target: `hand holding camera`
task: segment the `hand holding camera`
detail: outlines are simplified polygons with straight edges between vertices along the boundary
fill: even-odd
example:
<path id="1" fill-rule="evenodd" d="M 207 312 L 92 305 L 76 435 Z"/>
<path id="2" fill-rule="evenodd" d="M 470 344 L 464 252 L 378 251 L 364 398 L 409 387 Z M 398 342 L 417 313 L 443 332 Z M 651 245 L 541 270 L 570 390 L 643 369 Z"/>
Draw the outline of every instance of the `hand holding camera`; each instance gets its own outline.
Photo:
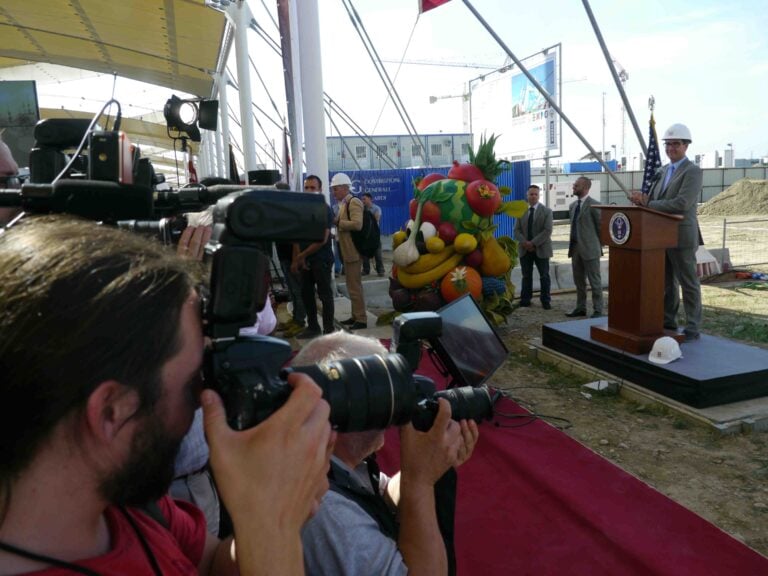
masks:
<path id="1" fill-rule="evenodd" d="M 271 530 L 276 523 L 294 536 L 316 506 L 328 485 L 326 474 L 328 459 L 332 450 L 333 435 L 328 421 L 329 405 L 321 399 L 321 391 L 305 374 L 295 374 L 288 380 L 293 392 L 283 407 L 261 425 L 242 432 L 233 431 L 227 423 L 223 403 L 215 392 L 207 389 L 202 395 L 207 440 L 211 448 L 211 464 L 215 470 L 241 470 L 240 474 L 222 475 L 216 479 L 223 499 L 237 525 L 267 522 Z M 275 500 L 273 495 L 285 490 L 294 496 L 289 500 Z M 255 530 L 253 534 L 264 534 L 264 530 Z M 253 509 L 243 507 L 244 503 L 251 505 Z M 271 462 L 267 469 L 263 462 Z"/>

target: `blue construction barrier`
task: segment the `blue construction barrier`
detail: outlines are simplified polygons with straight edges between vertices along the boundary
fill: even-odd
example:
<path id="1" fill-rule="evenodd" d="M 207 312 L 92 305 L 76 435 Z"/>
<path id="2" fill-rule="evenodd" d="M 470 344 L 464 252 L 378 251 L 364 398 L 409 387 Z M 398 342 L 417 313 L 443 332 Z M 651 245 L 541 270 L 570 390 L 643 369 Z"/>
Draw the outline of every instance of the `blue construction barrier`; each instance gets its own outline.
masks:
<path id="1" fill-rule="evenodd" d="M 450 166 L 435 168 L 412 168 L 385 170 L 345 171 L 353 183 L 353 193 L 358 195 L 367 192 L 371 194 L 375 203 L 382 208 L 382 217 L 380 225 L 382 234 L 389 235 L 400 229 L 409 220 L 408 205 L 413 195 L 414 180 L 433 172 L 447 175 Z M 513 162 L 497 177 L 497 185 L 511 187 L 512 193 L 504 200 L 524 200 L 530 181 L 530 161 Z M 506 216 L 496 216 L 493 222 L 498 226 L 494 236 L 513 235 L 514 219 Z M 330 172 L 331 179 L 337 172 Z"/>

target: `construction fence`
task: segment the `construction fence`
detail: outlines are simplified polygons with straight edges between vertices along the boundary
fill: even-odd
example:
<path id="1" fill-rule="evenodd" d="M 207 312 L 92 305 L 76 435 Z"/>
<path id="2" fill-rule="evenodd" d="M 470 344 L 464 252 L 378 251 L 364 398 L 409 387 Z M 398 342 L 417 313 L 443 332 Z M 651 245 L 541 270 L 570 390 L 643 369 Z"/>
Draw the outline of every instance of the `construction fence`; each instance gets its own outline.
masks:
<path id="1" fill-rule="evenodd" d="M 706 216 L 698 218 L 706 248 L 714 254 L 720 266 L 721 271 L 737 268 L 764 266 L 768 265 L 768 218 L 764 217 L 747 218 L 741 217 L 731 219 L 719 217 Z"/>
<path id="2" fill-rule="evenodd" d="M 705 248 L 712 253 L 723 271 L 733 268 L 768 266 L 768 217 L 757 215 L 753 218 L 745 217 L 700 216 L 699 220 Z M 389 235 L 401 228 L 408 220 L 408 204 L 413 195 L 414 181 L 430 172 L 448 173 L 449 167 L 434 168 L 409 168 L 389 170 L 376 170 L 346 171 L 352 180 L 354 193 L 370 192 L 374 200 L 382 209 L 382 234 Z M 709 200 L 731 184 L 741 178 L 765 179 L 768 175 L 765 167 L 749 168 L 705 169 L 701 203 Z M 513 162 L 497 179 L 498 185 L 509 186 L 513 193 L 506 199 L 524 199 L 531 177 L 530 162 Z M 606 173 L 586 173 L 582 175 L 601 181 L 601 203 L 622 205 L 629 204 L 621 190 Z M 563 251 L 563 259 L 567 260 L 568 223 L 559 221 L 553 234 L 555 258 Z M 639 189 L 642 182 L 642 172 L 619 172 L 629 189 Z M 511 235 L 515 219 L 506 217 L 493 220 L 498 226 L 495 235 Z M 572 181 L 581 174 L 557 175 L 551 174 L 550 181 Z"/>
<path id="3" fill-rule="evenodd" d="M 409 218 L 409 202 L 413 198 L 414 182 L 431 172 L 447 175 L 450 166 L 432 168 L 410 168 L 387 170 L 346 170 L 345 173 L 350 177 L 354 194 L 371 193 L 374 202 L 383 210 L 380 225 L 382 234 L 389 235 L 404 227 Z M 527 189 L 530 183 L 530 161 L 512 162 L 497 178 L 496 183 L 500 186 L 507 186 L 513 191 L 505 200 L 525 199 Z M 514 218 L 494 216 L 494 223 L 499 227 L 494 231 L 495 236 L 513 234 Z M 331 179 L 336 172 L 330 171 Z"/>
<path id="4" fill-rule="evenodd" d="M 768 179 L 768 166 L 756 166 L 748 168 L 706 168 L 702 170 L 703 174 L 702 190 L 698 202 L 703 203 L 708 201 L 740 179 L 763 180 Z M 594 181 L 600 181 L 601 199 L 603 204 L 629 205 L 629 203 L 623 191 L 613 179 L 606 172 L 587 172 L 583 173 L 561 174 L 550 173 L 549 177 L 550 183 L 561 182 L 573 182 L 580 176 L 585 176 Z M 641 190 L 643 178 L 643 171 L 620 171 L 615 174 L 628 190 Z M 543 176 L 537 176 L 537 181 L 543 181 Z"/>

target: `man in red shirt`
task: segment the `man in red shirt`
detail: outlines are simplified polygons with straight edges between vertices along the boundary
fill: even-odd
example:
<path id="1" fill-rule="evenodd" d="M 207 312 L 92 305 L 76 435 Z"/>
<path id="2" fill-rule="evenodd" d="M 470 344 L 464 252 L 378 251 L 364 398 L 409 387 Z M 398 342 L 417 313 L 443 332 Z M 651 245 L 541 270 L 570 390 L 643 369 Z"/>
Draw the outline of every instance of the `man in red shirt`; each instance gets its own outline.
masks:
<path id="1" fill-rule="evenodd" d="M 332 442 L 327 407 L 317 386 L 305 375 L 292 375 L 288 382 L 295 388 L 284 406 L 255 428 L 237 432 L 228 427 L 222 402 L 215 392 L 202 389 L 200 373 L 204 345 L 198 296 L 184 264 L 160 247 L 129 233 L 64 216 L 24 220 L 0 236 L 0 396 L 0 569 L 0 574 L 234 574 L 238 569 L 247 574 L 303 574 L 303 563 L 299 530 L 327 488 L 326 474 Z M 198 403 L 202 402 L 213 471 L 223 500 L 230 512 L 237 536 L 237 564 L 233 544 L 206 534 L 204 517 L 195 507 L 163 497 L 173 476 L 175 456 Z M 158 499 L 156 520 L 135 507 Z"/>

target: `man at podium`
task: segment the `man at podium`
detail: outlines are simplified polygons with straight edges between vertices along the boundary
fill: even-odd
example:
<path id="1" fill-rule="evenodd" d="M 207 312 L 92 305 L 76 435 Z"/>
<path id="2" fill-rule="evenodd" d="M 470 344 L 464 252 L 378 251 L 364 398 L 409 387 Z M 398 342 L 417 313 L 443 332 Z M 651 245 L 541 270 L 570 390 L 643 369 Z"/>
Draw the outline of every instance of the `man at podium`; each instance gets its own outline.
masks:
<path id="1" fill-rule="evenodd" d="M 686 341 L 699 339 L 702 315 L 700 283 L 696 272 L 696 253 L 699 243 L 699 230 L 696 212 L 702 186 L 703 175 L 701 169 L 687 159 L 686 152 L 692 140 L 689 129 L 684 124 L 674 124 L 665 131 L 663 137 L 665 152 L 670 161 L 660 172 L 649 193 L 632 192 L 630 198 L 633 203 L 662 212 L 684 216 L 678 227 L 678 246 L 666 249 L 665 266 L 664 320 L 664 329 L 677 330 L 677 314 L 680 300 L 678 284 L 681 288 L 686 320 L 684 331 Z"/>

